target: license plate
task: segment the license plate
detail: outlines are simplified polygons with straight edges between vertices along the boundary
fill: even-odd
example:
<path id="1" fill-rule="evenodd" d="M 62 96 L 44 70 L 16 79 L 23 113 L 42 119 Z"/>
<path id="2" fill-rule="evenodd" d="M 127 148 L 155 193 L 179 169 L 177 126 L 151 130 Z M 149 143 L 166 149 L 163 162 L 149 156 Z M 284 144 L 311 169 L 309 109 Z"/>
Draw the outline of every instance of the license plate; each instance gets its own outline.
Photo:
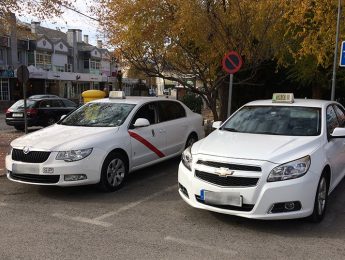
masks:
<path id="1" fill-rule="evenodd" d="M 39 167 L 37 165 L 19 164 L 14 163 L 12 166 L 12 170 L 14 173 L 31 174 L 39 174 Z"/>
<path id="2" fill-rule="evenodd" d="M 226 205 L 242 207 L 242 196 L 237 192 L 214 192 L 205 190 L 201 190 L 200 195 L 200 199 L 204 201 L 208 204 L 221 205 Z"/>
<path id="3" fill-rule="evenodd" d="M 23 113 L 12 113 L 12 117 L 14 117 L 18 118 L 23 117 Z"/>

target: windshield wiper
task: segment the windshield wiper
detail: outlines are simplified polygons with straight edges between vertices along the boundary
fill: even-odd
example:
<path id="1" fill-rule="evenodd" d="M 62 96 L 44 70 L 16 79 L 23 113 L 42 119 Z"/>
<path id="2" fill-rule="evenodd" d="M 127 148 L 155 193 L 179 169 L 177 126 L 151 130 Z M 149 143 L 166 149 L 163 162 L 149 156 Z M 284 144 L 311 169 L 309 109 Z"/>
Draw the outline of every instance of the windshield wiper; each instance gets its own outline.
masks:
<path id="1" fill-rule="evenodd" d="M 222 130 L 233 132 L 237 132 L 239 131 L 234 128 L 222 128 Z"/>

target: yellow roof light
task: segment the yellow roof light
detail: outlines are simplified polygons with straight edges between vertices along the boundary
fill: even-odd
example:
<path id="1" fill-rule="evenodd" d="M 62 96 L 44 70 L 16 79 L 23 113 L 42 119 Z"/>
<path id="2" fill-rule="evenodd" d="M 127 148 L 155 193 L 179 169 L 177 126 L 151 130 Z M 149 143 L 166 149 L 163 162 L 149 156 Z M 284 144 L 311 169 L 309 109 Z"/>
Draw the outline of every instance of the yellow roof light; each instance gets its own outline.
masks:
<path id="1" fill-rule="evenodd" d="M 112 99 L 124 99 L 126 98 L 125 95 L 124 91 L 110 91 L 109 94 L 109 98 Z"/>
<path id="2" fill-rule="evenodd" d="M 294 103 L 294 97 L 293 93 L 274 93 L 272 97 L 272 102 L 275 103 Z"/>

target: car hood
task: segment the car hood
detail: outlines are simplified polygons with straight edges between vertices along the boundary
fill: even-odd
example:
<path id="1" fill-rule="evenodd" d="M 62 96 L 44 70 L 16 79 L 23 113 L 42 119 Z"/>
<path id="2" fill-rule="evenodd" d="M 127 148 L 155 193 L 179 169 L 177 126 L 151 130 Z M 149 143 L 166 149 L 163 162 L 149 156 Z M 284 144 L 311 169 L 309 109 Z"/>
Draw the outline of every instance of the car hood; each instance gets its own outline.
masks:
<path id="1" fill-rule="evenodd" d="M 55 124 L 55 125 L 48 127 L 42 129 L 32 133 L 23 136 L 18 138 L 11 142 L 11 146 L 16 148 L 21 149 L 26 146 L 34 148 L 40 150 L 59 151 L 63 150 L 78 149 L 89 148 L 96 142 L 101 142 L 109 136 L 113 135 L 117 132 L 119 128 L 109 127 L 93 127 L 67 126 Z"/>
<path id="2" fill-rule="evenodd" d="M 320 136 L 292 136 L 270 135 L 257 134 L 239 133 L 216 130 L 207 137 L 195 144 L 192 149 L 192 154 L 202 154 L 220 157 L 224 157 L 240 159 L 269 161 L 278 164 L 303 157 L 310 154 L 321 145 L 321 140 Z"/>

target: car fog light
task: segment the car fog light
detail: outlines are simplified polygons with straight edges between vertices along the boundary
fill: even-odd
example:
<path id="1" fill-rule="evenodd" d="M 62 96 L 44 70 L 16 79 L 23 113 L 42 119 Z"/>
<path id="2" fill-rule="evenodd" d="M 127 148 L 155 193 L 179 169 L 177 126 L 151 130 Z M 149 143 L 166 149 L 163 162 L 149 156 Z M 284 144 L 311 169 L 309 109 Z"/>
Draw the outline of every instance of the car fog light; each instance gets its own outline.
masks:
<path id="1" fill-rule="evenodd" d="M 291 211 L 289 210 L 293 210 L 295 206 L 294 203 L 295 202 L 287 202 L 288 203 L 285 203 L 284 207 L 286 208 L 284 209 Z"/>
<path id="2" fill-rule="evenodd" d="M 70 175 L 64 175 L 64 181 L 76 181 L 88 179 L 86 178 L 88 177 L 84 174 L 74 174 Z"/>
<path id="3" fill-rule="evenodd" d="M 269 214 L 280 213 L 286 213 L 290 212 L 297 211 L 301 210 L 302 206 L 300 201 L 290 201 L 286 202 L 274 203 L 268 212 Z"/>

